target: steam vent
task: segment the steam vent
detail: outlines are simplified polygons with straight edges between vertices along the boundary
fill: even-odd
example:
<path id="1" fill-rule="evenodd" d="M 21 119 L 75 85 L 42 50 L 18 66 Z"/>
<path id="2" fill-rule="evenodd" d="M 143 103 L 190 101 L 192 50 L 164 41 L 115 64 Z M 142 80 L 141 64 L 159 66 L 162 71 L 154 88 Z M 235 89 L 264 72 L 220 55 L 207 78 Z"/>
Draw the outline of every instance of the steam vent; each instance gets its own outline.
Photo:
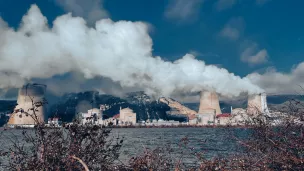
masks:
<path id="1" fill-rule="evenodd" d="M 269 112 L 268 110 L 266 98 L 266 93 L 262 93 L 260 94 L 250 95 L 248 98 L 247 113 L 253 115 L 264 113 L 268 113 Z"/>
<path id="2" fill-rule="evenodd" d="M 219 102 L 218 96 L 216 92 L 202 91 L 200 94 L 200 101 L 199 112 L 197 113 L 201 114 L 210 113 L 214 113 L 214 110 L 216 115 L 221 114 L 222 114 L 220 107 Z"/>
<path id="3" fill-rule="evenodd" d="M 12 127 L 17 126 L 29 126 L 37 124 L 36 120 L 37 121 L 40 122 L 44 122 L 45 106 L 39 106 L 35 112 L 37 119 L 33 119 L 33 110 L 31 110 L 32 106 L 33 106 L 33 102 L 42 102 L 44 98 L 46 87 L 45 85 L 35 84 L 28 84 L 26 85 L 25 85 L 20 89 L 19 90 L 17 102 L 17 106 L 15 107 L 14 111 L 10 116 L 10 118 L 8 122 L 8 125 Z"/>

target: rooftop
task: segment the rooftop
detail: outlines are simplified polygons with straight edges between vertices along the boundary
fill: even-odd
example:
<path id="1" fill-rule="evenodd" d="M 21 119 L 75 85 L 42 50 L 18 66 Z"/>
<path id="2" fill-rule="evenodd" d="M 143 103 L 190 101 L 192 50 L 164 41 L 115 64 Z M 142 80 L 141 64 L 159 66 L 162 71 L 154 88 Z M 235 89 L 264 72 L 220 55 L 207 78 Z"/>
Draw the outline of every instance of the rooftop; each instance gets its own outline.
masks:
<path id="1" fill-rule="evenodd" d="M 231 117 L 231 114 L 229 113 L 222 113 L 224 114 L 220 114 L 216 116 L 217 118 L 224 117 Z"/>
<path id="2" fill-rule="evenodd" d="M 120 117 L 120 114 L 117 114 L 112 117 L 116 119 Z"/>

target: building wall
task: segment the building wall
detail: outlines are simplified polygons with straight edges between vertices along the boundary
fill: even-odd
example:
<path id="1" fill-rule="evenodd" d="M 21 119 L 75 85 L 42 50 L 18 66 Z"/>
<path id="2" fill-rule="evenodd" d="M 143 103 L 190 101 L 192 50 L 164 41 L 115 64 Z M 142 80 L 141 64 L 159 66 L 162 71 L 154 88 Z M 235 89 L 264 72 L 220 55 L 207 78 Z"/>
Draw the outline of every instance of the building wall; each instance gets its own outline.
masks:
<path id="1" fill-rule="evenodd" d="M 221 125 L 226 125 L 230 124 L 231 119 L 229 118 L 231 117 L 219 117 L 218 120 L 219 121 L 218 124 Z"/>
<path id="2" fill-rule="evenodd" d="M 97 124 L 102 124 L 102 111 L 100 109 L 94 108 L 89 110 L 88 109 L 88 113 L 82 113 L 82 124 L 90 123 Z M 93 119 L 95 118 L 91 119 L 87 119 L 92 117 L 95 115 L 98 117 L 96 119 L 98 120 L 96 121 Z"/>
<path id="3" fill-rule="evenodd" d="M 126 123 L 130 123 L 135 125 L 136 123 L 136 113 L 134 113 L 132 109 L 128 108 L 124 108 L 126 109 L 121 109 L 120 112 L 120 117 L 119 119 L 121 123 L 122 121 L 122 124 Z"/>
<path id="4" fill-rule="evenodd" d="M 197 125 L 197 121 L 198 123 L 197 118 L 195 118 L 190 120 L 189 119 L 189 124 L 192 125 Z"/>
<path id="5" fill-rule="evenodd" d="M 197 114 L 198 124 L 199 125 L 214 125 L 215 123 L 215 114 L 210 113 L 207 113 L 203 114 Z"/>

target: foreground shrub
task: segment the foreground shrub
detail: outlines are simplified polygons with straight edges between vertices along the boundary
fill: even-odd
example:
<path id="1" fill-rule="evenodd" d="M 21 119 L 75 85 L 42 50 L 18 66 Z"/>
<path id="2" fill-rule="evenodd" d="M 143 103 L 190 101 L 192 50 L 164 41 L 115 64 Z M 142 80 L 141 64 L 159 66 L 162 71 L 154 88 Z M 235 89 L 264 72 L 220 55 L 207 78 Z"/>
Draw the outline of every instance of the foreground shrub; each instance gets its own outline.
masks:
<path id="1" fill-rule="evenodd" d="M 83 170 L 86 166 L 91 170 L 114 170 L 117 164 L 115 163 L 119 156 L 119 151 L 121 147 L 123 140 L 119 138 L 114 138 L 110 137 L 110 129 L 101 127 L 94 125 L 90 125 L 82 126 L 77 124 L 73 124 L 65 128 L 50 129 L 42 125 L 40 125 L 32 131 L 23 130 L 22 133 L 23 136 L 20 143 L 16 140 L 8 151 L 1 153 L 10 159 L 7 165 L 2 166 L 8 170 L 74 170 L 72 171 Z M 30 145 L 29 148 L 26 146 Z"/>

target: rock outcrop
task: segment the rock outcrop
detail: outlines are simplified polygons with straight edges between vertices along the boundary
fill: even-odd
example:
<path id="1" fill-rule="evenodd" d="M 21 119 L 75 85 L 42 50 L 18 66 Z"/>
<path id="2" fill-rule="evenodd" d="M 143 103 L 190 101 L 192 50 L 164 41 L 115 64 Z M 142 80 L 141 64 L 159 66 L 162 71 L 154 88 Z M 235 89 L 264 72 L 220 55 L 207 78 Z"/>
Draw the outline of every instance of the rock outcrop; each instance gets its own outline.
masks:
<path id="1" fill-rule="evenodd" d="M 192 110 L 185 106 L 180 103 L 179 102 L 169 98 L 168 98 L 163 97 L 159 99 L 159 101 L 168 105 L 171 109 L 171 110 L 167 112 L 168 114 L 175 115 L 184 115 L 191 116 L 197 114 L 197 112 L 193 110 Z"/>

